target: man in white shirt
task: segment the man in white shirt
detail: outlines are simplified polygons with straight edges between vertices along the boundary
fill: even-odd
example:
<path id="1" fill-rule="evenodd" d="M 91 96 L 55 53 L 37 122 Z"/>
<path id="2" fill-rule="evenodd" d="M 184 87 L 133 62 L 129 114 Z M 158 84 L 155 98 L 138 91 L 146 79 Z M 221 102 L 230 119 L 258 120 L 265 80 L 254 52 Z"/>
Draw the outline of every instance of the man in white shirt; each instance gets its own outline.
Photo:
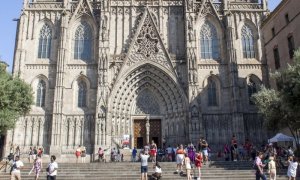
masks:
<path id="1" fill-rule="evenodd" d="M 53 154 L 51 157 L 51 161 L 48 166 L 47 169 L 47 180 L 56 180 L 58 165 L 56 161 L 55 163 L 56 158 Z"/>
<path id="2" fill-rule="evenodd" d="M 145 180 L 149 179 L 147 178 L 148 166 L 148 158 L 151 157 L 147 154 L 149 153 L 143 152 L 142 152 L 140 156 L 141 162 L 141 180 Z"/>
<path id="3" fill-rule="evenodd" d="M 22 161 L 21 162 L 19 156 L 17 156 L 16 155 L 15 160 L 12 166 L 11 175 L 11 180 L 16 180 L 14 179 L 21 180 L 21 174 L 20 170 L 24 165 Z"/>

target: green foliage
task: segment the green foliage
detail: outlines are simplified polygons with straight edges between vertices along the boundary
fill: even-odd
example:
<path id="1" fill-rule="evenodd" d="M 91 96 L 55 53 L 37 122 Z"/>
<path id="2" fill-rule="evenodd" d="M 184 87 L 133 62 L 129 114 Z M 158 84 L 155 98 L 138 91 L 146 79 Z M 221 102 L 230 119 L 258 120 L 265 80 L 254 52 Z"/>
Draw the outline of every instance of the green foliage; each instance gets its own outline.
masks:
<path id="1" fill-rule="evenodd" d="M 277 82 L 278 88 L 279 90 L 277 91 L 263 87 L 261 89 L 257 94 L 253 95 L 253 99 L 259 110 L 265 117 L 266 121 L 265 123 L 269 129 L 274 130 L 279 130 L 284 128 L 288 128 L 294 137 L 296 141 L 297 147 L 300 147 L 299 143 L 300 133 L 300 50 L 295 52 L 294 63 L 288 66 L 288 68 L 279 72 L 276 72 L 273 76 Z"/>
<path id="2" fill-rule="evenodd" d="M 4 134 L 6 130 L 13 128 L 18 117 L 24 115 L 30 111 L 30 107 L 33 102 L 33 94 L 30 86 L 20 79 L 18 77 L 14 78 L 9 74 L 7 73 L 5 68 L 1 64 L 0 67 L 0 134 Z"/>

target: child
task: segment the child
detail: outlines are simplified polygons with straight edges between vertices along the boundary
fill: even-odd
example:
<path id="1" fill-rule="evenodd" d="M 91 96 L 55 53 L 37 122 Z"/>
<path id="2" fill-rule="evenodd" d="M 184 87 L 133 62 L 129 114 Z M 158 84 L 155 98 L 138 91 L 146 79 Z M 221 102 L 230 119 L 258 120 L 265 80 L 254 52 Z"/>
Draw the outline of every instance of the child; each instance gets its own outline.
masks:
<path id="1" fill-rule="evenodd" d="M 196 153 L 195 164 L 196 168 L 197 166 L 198 172 L 198 180 L 200 180 L 201 174 L 201 170 L 203 159 L 203 155 L 201 151 L 197 154 Z"/>
<path id="2" fill-rule="evenodd" d="M 190 157 L 189 159 L 187 152 L 185 155 L 184 163 L 186 168 L 187 180 L 192 180 L 191 173 L 191 162 Z"/>
<path id="3" fill-rule="evenodd" d="M 268 172 L 270 176 L 270 180 L 276 180 L 276 163 L 274 161 L 274 157 L 272 156 L 270 156 L 268 166 Z"/>

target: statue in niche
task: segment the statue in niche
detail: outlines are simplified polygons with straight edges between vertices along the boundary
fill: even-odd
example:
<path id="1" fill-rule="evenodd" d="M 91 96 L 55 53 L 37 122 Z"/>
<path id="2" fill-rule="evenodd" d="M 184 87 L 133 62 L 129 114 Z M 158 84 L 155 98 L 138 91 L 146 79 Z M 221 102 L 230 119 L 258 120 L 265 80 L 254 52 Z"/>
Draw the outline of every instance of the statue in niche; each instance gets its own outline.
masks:
<path id="1" fill-rule="evenodd" d="M 193 0 L 187 0 L 187 8 L 188 10 L 192 10 L 193 2 Z"/>
<path id="2" fill-rule="evenodd" d="M 189 36 L 189 40 L 190 42 L 195 40 L 195 38 L 194 31 L 192 30 L 190 30 L 188 34 Z"/>
<path id="3" fill-rule="evenodd" d="M 107 21 L 107 16 L 105 16 L 101 19 L 102 33 L 102 39 L 104 40 L 108 40 L 108 36 Z"/>
<path id="4" fill-rule="evenodd" d="M 198 111 L 196 106 L 194 105 L 192 108 L 192 112 L 191 113 L 192 117 L 198 117 Z"/>

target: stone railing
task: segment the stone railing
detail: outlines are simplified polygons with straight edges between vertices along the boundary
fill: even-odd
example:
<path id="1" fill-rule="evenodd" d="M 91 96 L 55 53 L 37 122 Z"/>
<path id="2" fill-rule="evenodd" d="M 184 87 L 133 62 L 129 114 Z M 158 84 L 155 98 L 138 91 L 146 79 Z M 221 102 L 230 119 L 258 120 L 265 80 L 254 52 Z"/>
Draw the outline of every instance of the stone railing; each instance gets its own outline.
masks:
<path id="1" fill-rule="evenodd" d="M 234 10 L 258 10 L 262 9 L 262 8 L 261 4 L 255 3 L 230 3 L 228 7 L 229 9 Z"/>
<path id="2" fill-rule="evenodd" d="M 63 3 L 61 2 L 37 2 L 39 3 L 35 2 L 31 2 L 33 3 L 29 3 L 28 6 L 29 9 L 36 9 L 40 10 L 41 9 L 46 9 L 53 10 L 62 9 L 63 7 Z"/>

